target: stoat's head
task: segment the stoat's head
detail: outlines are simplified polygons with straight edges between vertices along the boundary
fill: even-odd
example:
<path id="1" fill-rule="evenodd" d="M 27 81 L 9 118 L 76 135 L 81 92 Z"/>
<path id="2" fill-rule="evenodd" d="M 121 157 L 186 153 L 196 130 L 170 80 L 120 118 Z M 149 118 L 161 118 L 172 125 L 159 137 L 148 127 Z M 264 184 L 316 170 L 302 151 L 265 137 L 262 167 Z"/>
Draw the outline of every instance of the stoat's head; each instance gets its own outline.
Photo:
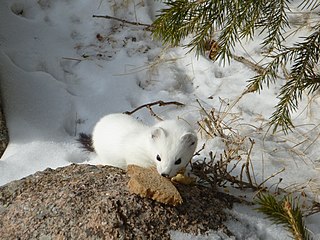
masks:
<path id="1" fill-rule="evenodd" d="M 150 137 L 151 143 L 151 149 L 152 155 L 156 164 L 158 173 L 165 177 L 173 177 L 189 163 L 192 158 L 197 145 L 197 137 L 195 133 L 190 129 L 180 126 L 173 122 L 172 127 L 168 129 L 165 127 L 157 126 L 153 127 L 151 133 Z"/>

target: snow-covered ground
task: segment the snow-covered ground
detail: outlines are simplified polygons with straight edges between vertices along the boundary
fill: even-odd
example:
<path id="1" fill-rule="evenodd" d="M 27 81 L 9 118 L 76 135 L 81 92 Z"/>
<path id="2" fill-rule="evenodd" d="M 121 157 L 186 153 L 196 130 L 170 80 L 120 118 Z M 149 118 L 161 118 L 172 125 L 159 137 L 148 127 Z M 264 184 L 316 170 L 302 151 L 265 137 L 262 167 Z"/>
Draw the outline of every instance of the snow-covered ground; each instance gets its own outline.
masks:
<path id="1" fill-rule="evenodd" d="M 164 48 L 160 42 L 153 41 L 149 32 L 142 27 L 119 23 L 118 21 L 92 17 L 92 15 L 109 15 L 135 22 L 150 24 L 155 18 L 156 12 L 161 6 L 161 1 L 141 0 L 114 1 L 110 0 L 36 0 L 2 0 L 0 4 L 0 68 L 1 90 L 5 113 L 10 135 L 10 143 L 0 162 L 0 185 L 49 167 L 54 168 L 72 163 L 90 162 L 90 157 L 80 150 L 75 140 L 78 133 L 83 132 L 90 133 L 95 123 L 105 114 L 131 110 L 143 104 L 160 100 L 181 102 L 187 106 L 180 108 L 174 106 L 154 107 L 156 114 L 165 119 L 181 117 L 194 124 L 201 119 L 200 108 L 197 98 L 205 109 L 224 109 L 228 112 L 226 119 L 239 134 L 254 139 L 255 143 L 251 156 L 257 181 L 261 182 L 269 176 L 285 168 L 285 171 L 268 181 L 269 186 L 283 178 L 280 186 L 289 190 L 302 190 L 311 198 L 320 201 L 320 181 L 319 170 L 320 162 L 319 95 L 310 98 L 306 97 L 301 105 L 301 111 L 294 114 L 294 122 L 298 126 L 294 133 L 288 135 L 267 133 L 267 122 L 277 102 L 278 85 L 274 85 L 258 94 L 250 93 L 243 95 L 248 79 L 256 74 L 248 66 L 232 60 L 230 65 L 222 66 L 201 56 L 197 59 L 193 53 L 189 54 L 182 48 Z M 229 225 L 237 234 L 239 239 L 289 239 L 288 233 L 279 226 L 274 226 L 261 215 L 244 206 L 237 206 L 231 212 L 240 222 L 229 221 Z M 258 41 L 236 48 L 236 54 L 259 61 L 261 57 Z M 223 151 L 223 146 L 219 139 L 209 139 L 202 138 L 199 147 L 206 141 L 206 148 L 199 158 L 207 156 L 209 151 Z M 194 236 L 173 232 L 171 236 L 175 239 L 230 239 L 221 233 L 211 233 L 207 236 Z M 320 215 L 316 214 L 305 219 L 316 240 L 320 238 Z M 153 123 L 157 120 L 149 114 L 149 110 L 143 110 L 133 114 L 147 123 Z M 291 41 L 297 40 L 297 35 L 293 35 Z M 302 35 L 308 30 L 302 28 Z"/>

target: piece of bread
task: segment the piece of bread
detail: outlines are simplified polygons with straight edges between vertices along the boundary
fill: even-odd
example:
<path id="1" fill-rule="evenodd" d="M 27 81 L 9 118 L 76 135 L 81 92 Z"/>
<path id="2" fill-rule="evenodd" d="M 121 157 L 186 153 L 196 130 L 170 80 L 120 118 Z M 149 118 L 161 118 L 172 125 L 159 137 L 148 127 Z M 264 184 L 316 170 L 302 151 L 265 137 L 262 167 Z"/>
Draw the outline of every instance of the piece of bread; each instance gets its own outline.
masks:
<path id="1" fill-rule="evenodd" d="M 131 192 L 140 195 L 140 196 L 150 198 L 154 200 L 162 203 L 171 205 L 175 206 L 181 204 L 183 201 L 181 195 L 171 181 L 168 179 L 159 175 L 155 169 L 151 168 L 144 168 L 139 166 L 133 165 L 128 165 L 127 172 L 130 177 L 130 179 L 128 183 L 128 187 Z"/>

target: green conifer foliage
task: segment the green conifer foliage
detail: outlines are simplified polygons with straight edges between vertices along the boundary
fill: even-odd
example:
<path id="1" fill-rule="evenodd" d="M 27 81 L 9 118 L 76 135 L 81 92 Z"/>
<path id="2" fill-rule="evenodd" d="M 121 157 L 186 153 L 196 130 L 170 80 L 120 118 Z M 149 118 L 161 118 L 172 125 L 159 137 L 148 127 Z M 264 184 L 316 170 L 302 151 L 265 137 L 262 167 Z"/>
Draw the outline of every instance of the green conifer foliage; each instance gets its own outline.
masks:
<path id="1" fill-rule="evenodd" d="M 290 114 L 298 109 L 298 104 L 301 100 L 303 91 L 307 90 L 308 95 L 313 93 L 320 87 L 320 75 L 316 70 L 319 59 L 320 29 L 320 22 L 316 21 L 310 26 L 311 34 L 292 46 L 284 46 L 284 38 L 283 34 L 290 26 L 288 19 L 292 6 L 292 1 L 288 0 L 271 1 L 267 0 L 165 0 L 166 8 L 162 9 L 158 17 L 153 24 L 153 36 L 160 39 L 165 43 L 175 46 L 190 35 L 191 39 L 186 45 L 190 50 L 195 50 L 197 54 L 204 54 L 208 42 L 214 34 L 218 36 L 216 40 L 218 47 L 213 60 L 219 59 L 224 63 L 229 63 L 236 43 L 244 39 L 253 39 L 256 34 L 265 34 L 261 47 L 266 49 L 271 60 L 264 66 L 265 70 L 249 80 L 249 88 L 261 91 L 264 85 L 268 86 L 276 81 L 283 66 L 289 65 L 288 76 L 288 81 L 284 83 L 278 96 L 279 100 L 271 117 L 271 123 L 275 132 L 279 127 L 286 132 L 294 127 Z M 319 11 L 320 2 L 315 0 L 301 0 L 298 7 L 302 10 L 313 12 Z"/>
<path id="2" fill-rule="evenodd" d="M 265 214 L 273 223 L 282 225 L 291 233 L 295 240 L 311 240 L 309 233 L 304 224 L 302 212 L 297 200 L 292 199 L 292 197 L 288 196 L 285 197 L 281 200 L 277 200 L 273 195 L 269 194 L 260 194 L 257 201 L 256 201 L 259 206 L 256 210 L 260 212 Z"/>

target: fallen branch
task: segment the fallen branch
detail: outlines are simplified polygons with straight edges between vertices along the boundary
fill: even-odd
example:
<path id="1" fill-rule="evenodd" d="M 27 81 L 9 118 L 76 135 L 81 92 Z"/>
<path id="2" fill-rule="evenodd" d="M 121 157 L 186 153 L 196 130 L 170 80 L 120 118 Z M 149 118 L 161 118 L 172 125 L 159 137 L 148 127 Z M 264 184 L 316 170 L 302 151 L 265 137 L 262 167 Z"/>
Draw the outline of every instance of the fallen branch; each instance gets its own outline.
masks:
<path id="1" fill-rule="evenodd" d="M 142 26 L 149 28 L 151 28 L 151 25 L 150 24 L 146 24 L 137 22 L 134 22 L 126 20 L 111 16 L 107 15 L 94 15 L 91 17 L 96 18 L 102 18 L 114 20 L 127 24 L 131 25 Z"/>
<path id="2" fill-rule="evenodd" d="M 161 100 L 157 101 L 149 103 L 142 105 L 131 111 L 127 111 L 123 113 L 126 114 L 130 115 L 143 108 L 148 108 L 150 112 L 151 109 L 151 113 L 154 117 L 155 116 L 157 115 L 152 111 L 151 107 L 155 105 L 157 105 L 161 107 L 161 106 L 172 105 L 180 106 L 184 106 L 184 104 L 176 101 L 165 102 Z"/>

